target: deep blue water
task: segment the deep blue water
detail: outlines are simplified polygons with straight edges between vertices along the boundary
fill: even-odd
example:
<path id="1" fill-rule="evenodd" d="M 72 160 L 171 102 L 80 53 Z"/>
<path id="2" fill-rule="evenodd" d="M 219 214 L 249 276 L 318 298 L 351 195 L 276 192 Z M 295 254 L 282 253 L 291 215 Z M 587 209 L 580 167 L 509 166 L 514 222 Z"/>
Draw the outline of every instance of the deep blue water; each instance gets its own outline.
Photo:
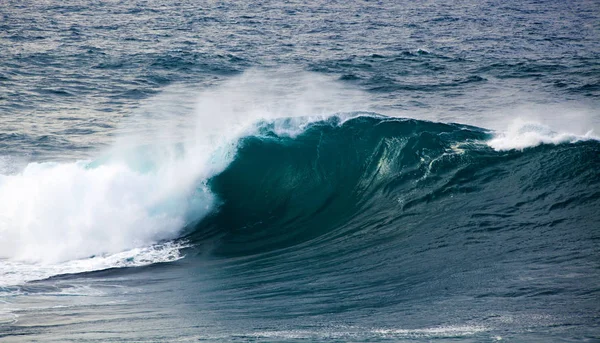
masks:
<path id="1" fill-rule="evenodd" d="M 215 342 L 561 342 L 600 341 L 600 3 L 577 1 L 396 1 L 227 3 L 215 1 L 0 1 L 0 342 L 204 341 Z"/>

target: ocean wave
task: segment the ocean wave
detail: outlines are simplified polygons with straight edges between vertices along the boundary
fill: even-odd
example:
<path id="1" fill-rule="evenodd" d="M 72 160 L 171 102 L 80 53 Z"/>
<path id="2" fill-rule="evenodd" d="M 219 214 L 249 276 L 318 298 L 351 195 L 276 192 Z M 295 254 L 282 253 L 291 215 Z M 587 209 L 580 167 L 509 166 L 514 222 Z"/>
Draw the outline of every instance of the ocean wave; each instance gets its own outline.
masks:
<path id="1" fill-rule="evenodd" d="M 547 154 L 561 154 L 561 143 L 585 142 L 581 137 L 559 134 L 531 125 L 523 125 L 507 134 L 497 134 L 477 127 L 386 117 L 373 113 L 351 112 L 330 116 L 298 117 L 262 120 L 245 129 L 238 128 L 225 145 L 203 145 L 193 150 L 149 147 L 127 151 L 102 159 L 72 163 L 31 163 L 21 172 L 0 176 L 1 234 L 1 257 L 13 261 L 5 265 L 31 270 L 14 279 L 24 281 L 65 272 L 74 272 L 134 265 L 120 262 L 119 254 L 138 251 L 135 261 L 162 262 L 179 258 L 142 258 L 154 244 L 184 238 L 199 246 L 216 239 L 220 242 L 210 250 L 221 256 L 249 255 L 291 247 L 328 234 L 347 235 L 364 229 L 364 220 L 392 222 L 423 206 L 463 193 L 473 193 L 502 174 L 498 167 L 515 159 L 531 162 L 545 159 Z M 584 153 L 598 149 L 598 141 L 592 140 L 590 144 L 577 146 Z M 560 145 L 529 151 L 523 149 L 549 143 Z M 181 246 L 175 244 L 167 255 L 172 256 Z M 52 267 L 25 268 L 27 264 Z M 578 164 L 595 163 L 592 159 Z"/>

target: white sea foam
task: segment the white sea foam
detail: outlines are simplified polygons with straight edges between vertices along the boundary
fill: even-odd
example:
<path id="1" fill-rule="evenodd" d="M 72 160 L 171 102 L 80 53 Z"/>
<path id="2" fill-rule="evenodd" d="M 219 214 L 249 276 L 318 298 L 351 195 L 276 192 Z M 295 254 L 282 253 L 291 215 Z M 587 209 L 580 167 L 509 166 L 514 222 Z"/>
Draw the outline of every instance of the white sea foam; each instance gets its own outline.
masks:
<path id="1" fill-rule="evenodd" d="M 188 246 L 185 242 L 168 242 L 160 244 L 156 244 L 144 247 L 132 249 L 113 254 L 108 254 L 101 256 L 96 256 L 88 258 L 48 264 L 30 263 L 12 260 L 0 260 L 0 287 L 20 284 L 28 281 L 45 279 L 52 276 L 57 275 L 79 273 L 100 270 L 111 268 L 136 267 L 157 263 L 173 262 L 184 257 L 179 250 Z"/>
<path id="2" fill-rule="evenodd" d="M 16 175 L 0 176 L 0 257 L 29 262 L 54 263 L 101 254 L 114 253 L 137 247 L 146 246 L 162 240 L 176 238 L 180 229 L 192 219 L 188 216 L 199 209 L 189 207 L 194 202 L 201 202 L 201 208 L 208 211 L 213 200 L 209 192 L 205 191 L 195 183 L 202 176 L 194 178 L 179 171 L 185 164 L 173 161 L 171 165 L 166 165 L 147 173 L 137 171 L 124 163 L 117 163 L 91 167 L 85 162 L 57 164 L 53 163 L 32 163 Z"/>
<path id="3" fill-rule="evenodd" d="M 550 127 L 536 122 L 519 119 L 512 121 L 508 128 L 495 134 L 494 138 L 488 141 L 487 144 L 494 149 L 499 151 L 514 150 L 522 150 L 526 148 L 533 147 L 543 144 L 551 144 L 572 143 L 583 140 L 598 139 L 591 130 L 583 134 L 577 134 L 565 132 L 559 132 L 554 130 Z"/>

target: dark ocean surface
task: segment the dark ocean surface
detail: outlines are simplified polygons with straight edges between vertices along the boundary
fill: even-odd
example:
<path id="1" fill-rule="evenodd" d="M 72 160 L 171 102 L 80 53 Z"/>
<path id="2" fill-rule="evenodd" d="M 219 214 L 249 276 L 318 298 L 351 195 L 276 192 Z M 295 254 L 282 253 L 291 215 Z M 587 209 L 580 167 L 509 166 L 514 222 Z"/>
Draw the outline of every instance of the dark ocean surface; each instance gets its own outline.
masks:
<path id="1" fill-rule="evenodd" d="M 0 342 L 600 342 L 600 44 L 600 3 L 596 1 L 266 1 L 257 3 L 208 1 L 0 1 Z"/>

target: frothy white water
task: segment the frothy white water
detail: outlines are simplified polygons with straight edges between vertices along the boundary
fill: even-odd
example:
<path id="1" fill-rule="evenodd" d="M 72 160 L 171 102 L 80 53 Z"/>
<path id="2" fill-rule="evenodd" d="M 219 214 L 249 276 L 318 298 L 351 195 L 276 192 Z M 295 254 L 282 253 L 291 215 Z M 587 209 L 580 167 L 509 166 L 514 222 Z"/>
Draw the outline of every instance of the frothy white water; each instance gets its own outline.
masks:
<path id="1" fill-rule="evenodd" d="M 520 119 L 516 119 L 510 125 L 507 130 L 497 132 L 494 138 L 486 142 L 489 146 L 498 151 L 517 150 L 522 150 L 526 148 L 533 147 L 543 144 L 551 144 L 572 143 L 580 141 L 593 139 L 598 140 L 598 137 L 594 136 L 591 130 L 582 135 L 563 132 L 558 132 L 547 126 L 539 123 Z"/>
<path id="2" fill-rule="evenodd" d="M 180 229 L 191 220 L 192 211 L 209 210 L 213 201 L 212 196 L 190 178 L 186 180 L 177 172 L 178 164 L 164 166 L 149 172 L 141 172 L 121 163 L 113 163 L 92 167 L 86 162 L 64 163 L 32 163 L 16 175 L 0 176 L 0 257 L 21 261 L 50 264 L 102 254 L 115 253 L 137 247 L 146 246 L 162 240 L 176 238 Z M 193 200 L 202 204 L 192 208 Z"/>

